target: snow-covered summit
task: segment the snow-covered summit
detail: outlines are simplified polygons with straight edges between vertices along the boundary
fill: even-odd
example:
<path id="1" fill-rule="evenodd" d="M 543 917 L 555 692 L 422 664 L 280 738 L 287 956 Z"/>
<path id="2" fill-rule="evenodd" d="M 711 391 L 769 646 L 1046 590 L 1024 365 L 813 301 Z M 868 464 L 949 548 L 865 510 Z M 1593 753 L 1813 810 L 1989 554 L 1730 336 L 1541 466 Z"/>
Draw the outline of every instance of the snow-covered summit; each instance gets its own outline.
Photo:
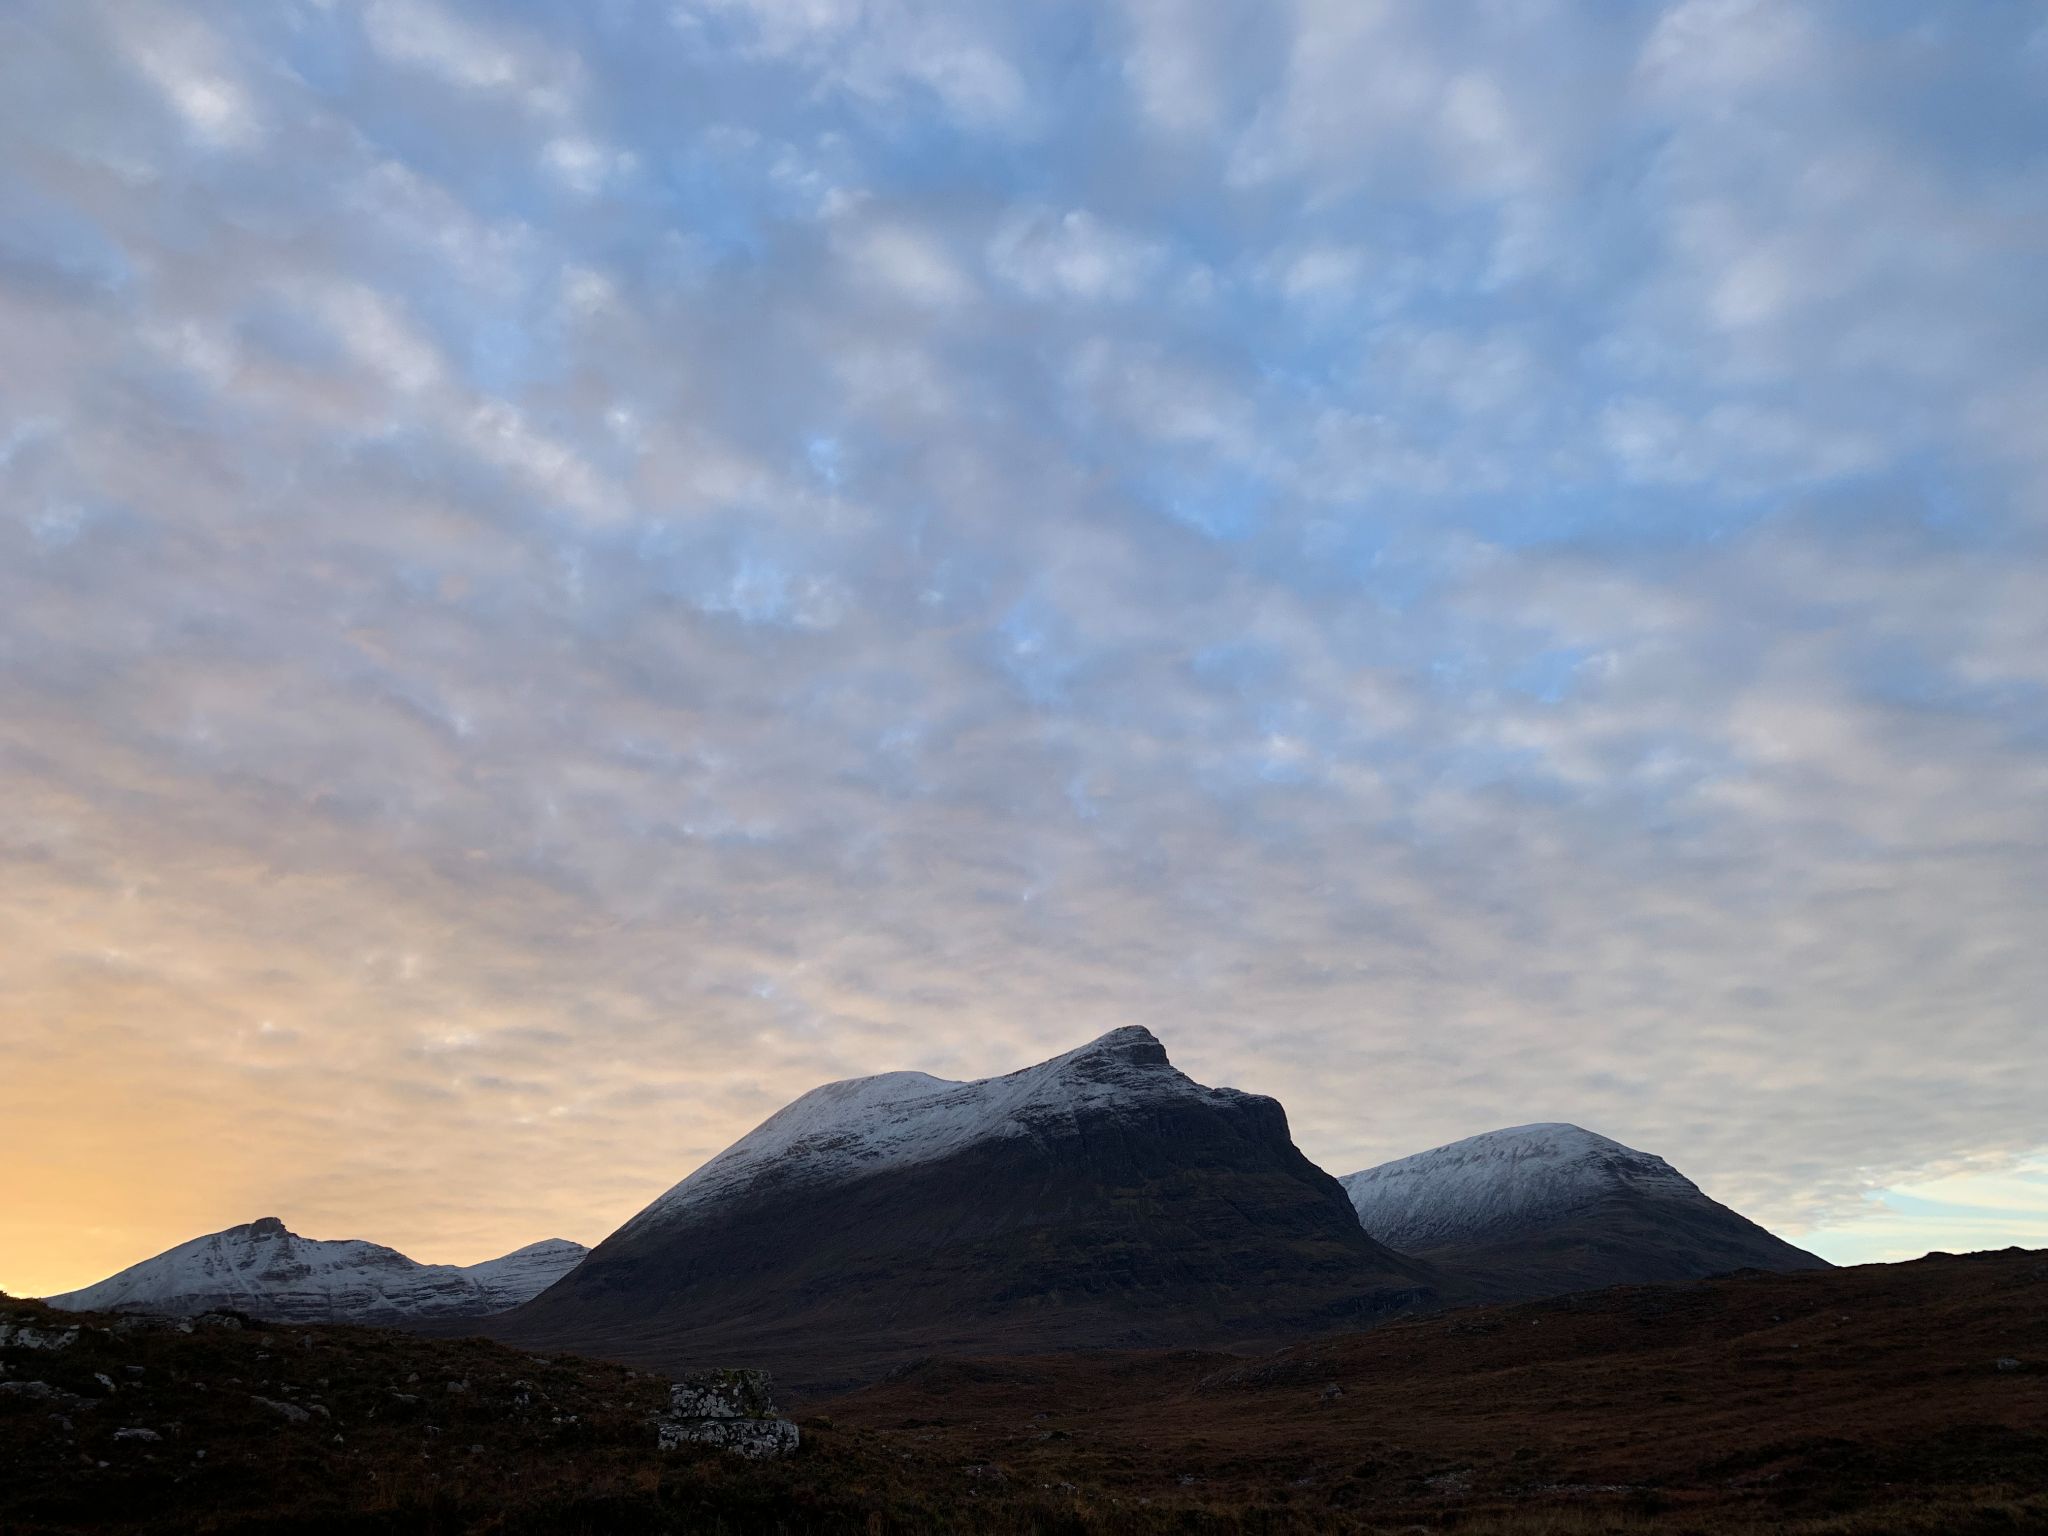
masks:
<path id="1" fill-rule="evenodd" d="M 1256 1096 L 1198 1085 L 1172 1066 L 1161 1043 L 1144 1027 L 1126 1026 L 1046 1062 L 999 1077 L 957 1083 L 918 1072 L 894 1072 L 830 1083 L 804 1094 L 665 1193 L 620 1229 L 621 1236 L 675 1224 L 763 1184 L 785 1187 L 829 1184 L 943 1158 L 983 1140 L 1039 1134 L 1093 1113 L 1169 1098 L 1220 1104 L 1240 1104 Z"/>
<path id="2" fill-rule="evenodd" d="M 532 1243 L 503 1256 L 464 1267 L 460 1272 L 468 1276 L 493 1298 L 503 1300 L 502 1310 L 520 1304 L 538 1294 L 582 1260 L 589 1250 L 583 1245 L 567 1239 L 551 1238 Z"/>
<path id="3" fill-rule="evenodd" d="M 580 1261 L 586 1249 L 568 1240 L 549 1239 L 469 1267 L 422 1264 L 393 1249 L 363 1240 L 313 1240 L 290 1232 L 278 1217 L 266 1217 L 186 1242 L 83 1289 L 48 1298 L 50 1305 L 71 1310 L 134 1311 L 185 1314 L 226 1307 L 277 1321 L 393 1321 L 432 1316 L 480 1316 L 502 1311 L 531 1299 Z"/>
<path id="4" fill-rule="evenodd" d="M 1399 1251 L 1418 1252 L 1449 1244 L 1478 1241 L 1548 1221 L 1619 1191 L 1705 1199 L 1699 1188 L 1665 1161 L 1569 1123 L 1539 1123 L 1488 1132 L 1346 1176 L 1340 1180 L 1369 1235 Z"/>

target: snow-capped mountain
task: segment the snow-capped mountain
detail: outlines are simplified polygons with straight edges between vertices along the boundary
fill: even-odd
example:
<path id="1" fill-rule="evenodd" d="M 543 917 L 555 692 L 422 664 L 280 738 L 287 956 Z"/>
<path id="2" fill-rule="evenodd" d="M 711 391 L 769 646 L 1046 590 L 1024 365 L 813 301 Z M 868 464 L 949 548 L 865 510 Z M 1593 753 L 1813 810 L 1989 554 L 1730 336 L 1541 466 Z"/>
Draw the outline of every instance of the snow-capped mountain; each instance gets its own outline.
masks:
<path id="1" fill-rule="evenodd" d="M 458 1271 L 473 1280 L 491 1303 L 488 1310 L 493 1313 L 508 1310 L 533 1298 L 580 1263 L 590 1250 L 584 1245 L 567 1239 L 551 1238 L 532 1243 L 502 1256 L 463 1267 Z"/>
<path id="2" fill-rule="evenodd" d="M 848 1383 L 925 1353 L 1256 1341 L 1359 1320 L 1427 1300 L 1430 1273 L 1366 1237 L 1337 1183 L 1292 1146 L 1283 1109 L 1269 1097 L 1198 1085 L 1176 1070 L 1148 1030 L 1125 1027 L 1031 1069 L 966 1083 L 903 1071 L 830 1084 L 804 1095 L 669 1190 L 599 1246 L 563 1284 L 488 1329 L 514 1342 L 599 1353 L 670 1369 L 743 1358 L 798 1386 Z"/>
<path id="3" fill-rule="evenodd" d="M 577 1264 L 587 1251 L 581 1244 L 552 1238 L 468 1267 L 421 1264 L 388 1247 L 361 1240 L 313 1240 L 291 1233 L 277 1217 L 267 1217 L 189 1241 L 86 1288 L 47 1299 L 50 1305 L 71 1310 L 136 1311 L 187 1315 L 224 1307 L 274 1321 L 392 1323 L 433 1317 L 486 1316 L 527 1302 Z"/>
<path id="4" fill-rule="evenodd" d="M 1478 1295 L 1523 1297 L 1600 1285 L 1686 1279 L 1747 1267 L 1785 1270 L 1826 1267 L 1824 1261 L 1781 1240 L 1708 1196 L 1666 1161 L 1574 1125 L 1546 1123 L 1496 1130 L 1352 1174 L 1341 1180 L 1365 1231 L 1394 1249 L 1430 1260 L 1465 1280 Z"/>
<path id="5" fill-rule="evenodd" d="M 1162 1044 L 1142 1027 L 1127 1027 L 1033 1067 L 995 1078 L 960 1083 L 915 1072 L 895 1072 L 831 1083 L 804 1094 L 665 1193 L 622 1228 L 620 1236 L 687 1223 L 758 1188 L 822 1187 L 942 1159 L 978 1142 L 1058 1133 L 1096 1112 L 1129 1112 L 1153 1100 L 1229 1109 L 1256 1102 L 1237 1090 L 1204 1088 L 1171 1067 Z"/>
<path id="6" fill-rule="evenodd" d="M 1375 1237 L 1404 1252 L 1482 1239 L 1503 1230 L 1515 1230 L 1583 1206 L 1611 1191 L 1633 1189 L 1680 1196 L 1701 1194 L 1697 1187 L 1663 1160 L 1570 1124 L 1544 1123 L 1492 1131 L 1340 1178 L 1362 1222 Z"/>

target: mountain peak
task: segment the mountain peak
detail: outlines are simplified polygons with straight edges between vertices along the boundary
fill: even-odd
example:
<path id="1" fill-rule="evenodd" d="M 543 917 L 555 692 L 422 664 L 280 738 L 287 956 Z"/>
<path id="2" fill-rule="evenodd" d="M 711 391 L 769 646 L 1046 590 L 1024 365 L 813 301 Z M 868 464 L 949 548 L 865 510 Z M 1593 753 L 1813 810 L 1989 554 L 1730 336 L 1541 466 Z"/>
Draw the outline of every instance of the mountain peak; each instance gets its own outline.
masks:
<path id="1" fill-rule="evenodd" d="M 830 1083 L 806 1093 L 685 1178 L 599 1245 L 582 1266 L 491 1331 L 532 1345 L 603 1352 L 666 1369 L 709 1359 L 744 1359 L 814 1388 L 849 1385 L 913 1354 L 1126 1347 L 1157 1339 L 1190 1344 L 1255 1344 L 1415 1306 L 1430 1296 L 1434 1273 L 1373 1243 L 1337 1183 L 1292 1145 L 1283 1108 L 1272 1098 L 1200 1085 L 1175 1068 L 1150 1030 L 1127 1025 L 1017 1072 L 961 1083 L 909 1071 Z"/>
<path id="2" fill-rule="evenodd" d="M 278 1217 L 268 1216 L 188 1241 L 85 1288 L 45 1299 L 59 1309 L 193 1313 L 226 1306 L 281 1321 L 392 1321 L 436 1315 L 482 1316 L 522 1303 L 567 1272 L 586 1252 L 580 1245 L 552 1239 L 467 1267 L 420 1263 L 389 1247 L 360 1239 L 312 1240 L 291 1232 Z"/>
<path id="3" fill-rule="evenodd" d="M 1094 1081 L 1135 1086 L 1149 1078 L 1168 1078 L 1185 1081 L 1173 1066 L 1162 1043 L 1144 1026 L 1125 1026 L 1110 1031 L 1080 1047 L 1038 1065 L 1010 1075 L 1062 1073 Z"/>
<path id="4" fill-rule="evenodd" d="M 1610 1138 L 1570 1122 L 1537 1122 L 1507 1127 L 1465 1138 L 1463 1143 L 1543 1143 L 1563 1149 L 1574 1145 L 1632 1150 Z"/>
<path id="5" fill-rule="evenodd" d="M 1113 1029 L 1067 1055 L 1066 1061 L 1113 1059 L 1134 1065 L 1171 1066 L 1164 1046 L 1147 1027 L 1132 1025 Z"/>
<path id="6" fill-rule="evenodd" d="M 1547 1220 L 1620 1191 L 1700 1197 L 1697 1187 L 1663 1160 L 1570 1123 L 1543 1122 L 1490 1131 L 1356 1173 L 1340 1179 L 1369 1233 L 1401 1251 L 1423 1250 L 1448 1241 L 1462 1241 L 1505 1224 Z"/>
<path id="7" fill-rule="evenodd" d="M 1124 1026 L 1050 1060 L 997 1077 L 955 1082 L 916 1072 L 894 1072 L 826 1084 L 798 1098 L 684 1179 L 630 1221 L 622 1231 L 641 1231 L 685 1220 L 760 1185 L 823 1185 L 855 1180 L 886 1169 L 928 1163 L 980 1141 L 1033 1135 L 1076 1117 L 1165 1099 L 1237 1104 L 1247 1097 L 1234 1090 L 1204 1088 L 1173 1068 L 1160 1041 L 1143 1026 Z"/>
<path id="8" fill-rule="evenodd" d="M 1481 1293 L 1495 1298 L 1545 1294 L 1604 1285 L 1685 1279 L 1746 1266 L 1781 1270 L 1823 1266 L 1821 1262 L 1713 1200 L 1665 1160 L 1571 1123 L 1545 1122 L 1492 1130 L 1340 1179 L 1366 1232 L 1385 1244 L 1478 1277 Z"/>
<path id="9" fill-rule="evenodd" d="M 1472 1240 L 1500 1229 L 1550 1221 L 1616 1193 L 1704 1200 L 1699 1187 L 1664 1160 L 1562 1119 L 1494 1129 L 1339 1179 L 1367 1232 L 1403 1252 Z"/>

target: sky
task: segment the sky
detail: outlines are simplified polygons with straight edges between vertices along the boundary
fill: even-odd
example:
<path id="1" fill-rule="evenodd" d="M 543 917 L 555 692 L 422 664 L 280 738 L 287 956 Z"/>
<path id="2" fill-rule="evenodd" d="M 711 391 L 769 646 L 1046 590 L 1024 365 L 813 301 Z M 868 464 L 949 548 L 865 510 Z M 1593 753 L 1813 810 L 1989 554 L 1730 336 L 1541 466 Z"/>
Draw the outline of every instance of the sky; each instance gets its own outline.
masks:
<path id="1" fill-rule="evenodd" d="M 822 1081 L 891 1069 L 982 1077 L 1140 1023 L 1196 1078 L 1279 1096 L 1303 1151 L 1337 1174 L 1501 1125 L 1568 1119 L 1667 1157 L 1721 1200 L 1844 1261 L 2048 1239 L 2048 19 L 2005 1 L 1102 0 L 931 6 L 911 0 L 11 0 L 0 21 L 0 1284 L 28 1295 L 82 1284 L 198 1233 L 259 1217 L 463 1263 L 551 1234 L 592 1242 L 787 1100 Z"/>

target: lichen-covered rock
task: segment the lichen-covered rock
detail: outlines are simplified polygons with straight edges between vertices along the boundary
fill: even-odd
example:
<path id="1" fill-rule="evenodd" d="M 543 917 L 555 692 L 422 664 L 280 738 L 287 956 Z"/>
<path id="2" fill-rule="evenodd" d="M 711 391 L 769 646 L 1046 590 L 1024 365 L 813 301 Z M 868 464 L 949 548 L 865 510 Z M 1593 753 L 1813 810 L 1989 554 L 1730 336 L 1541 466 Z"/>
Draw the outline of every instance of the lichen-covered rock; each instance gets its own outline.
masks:
<path id="1" fill-rule="evenodd" d="M 663 1450 L 674 1450 L 690 1444 L 705 1444 L 749 1459 L 769 1459 L 789 1456 L 797 1450 L 800 1436 L 796 1423 L 782 1419 L 711 1418 L 691 1420 L 662 1420 L 659 1426 L 659 1444 Z"/>
<path id="2" fill-rule="evenodd" d="M 771 1379 L 767 1372 L 742 1369 L 724 1369 L 693 1373 L 671 1384 L 670 1416 L 686 1418 L 755 1419 L 775 1418 L 777 1411 L 772 1396 Z"/>
<path id="3" fill-rule="evenodd" d="M 47 1328 L 26 1324 L 0 1324 L 0 1347 L 6 1347 L 45 1350 L 58 1350 L 68 1348 L 77 1342 L 81 1331 L 79 1327 Z"/>
<path id="4" fill-rule="evenodd" d="M 695 1373 L 671 1385 L 670 1411 L 657 1421 L 658 1443 L 666 1451 L 693 1444 L 708 1445 L 748 1458 L 763 1459 L 786 1456 L 796 1451 L 800 1436 L 796 1424 L 777 1416 L 767 1373 L 753 1370 L 726 1369 Z"/>

